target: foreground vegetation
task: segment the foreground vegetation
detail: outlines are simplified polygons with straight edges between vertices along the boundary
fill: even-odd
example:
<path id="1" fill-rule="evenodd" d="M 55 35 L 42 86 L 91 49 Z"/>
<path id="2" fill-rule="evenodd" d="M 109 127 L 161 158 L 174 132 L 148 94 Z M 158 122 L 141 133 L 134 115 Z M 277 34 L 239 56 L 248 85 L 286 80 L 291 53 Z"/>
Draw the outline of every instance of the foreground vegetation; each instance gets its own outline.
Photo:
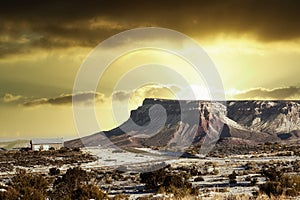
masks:
<path id="1" fill-rule="evenodd" d="M 28 173 L 22 169 L 17 169 L 16 173 L 5 186 L 1 185 L 0 199 L 4 199 L 13 200 L 17 199 L 30 200 L 53 199 L 53 200 L 74 199 L 84 200 L 87 199 L 128 199 L 129 195 L 122 193 L 118 193 L 113 195 L 109 195 L 112 188 L 106 188 L 101 186 L 115 182 L 122 181 L 130 179 L 138 185 L 145 184 L 140 192 L 150 193 L 154 194 L 142 197 L 138 199 L 160 199 L 155 194 L 163 194 L 162 199 L 201 199 L 201 193 L 198 187 L 193 186 L 191 182 L 191 177 L 197 176 L 196 181 L 203 181 L 202 176 L 206 176 L 199 169 L 193 168 L 174 168 L 169 165 L 161 169 L 151 172 L 136 174 L 131 173 L 127 174 L 118 170 L 108 171 L 95 170 L 87 171 L 79 167 L 70 168 L 64 173 L 60 173 L 60 170 L 56 168 L 50 168 L 48 175 Z M 281 199 L 291 197 L 296 197 L 300 195 L 300 175 L 287 175 L 273 168 L 261 170 L 261 172 L 267 180 L 264 184 L 259 185 L 260 191 L 252 196 L 242 196 L 238 195 L 222 196 L 222 199 Z M 233 186 L 237 183 L 238 173 L 234 172 L 228 176 L 228 183 Z M 257 184 L 257 182 L 252 180 L 250 184 Z M 214 198 L 218 199 L 217 194 Z M 217 192 L 223 192 L 220 190 Z"/>
<path id="2" fill-rule="evenodd" d="M 126 199 L 133 198 L 142 200 L 147 199 L 226 199 L 230 200 L 237 199 L 288 199 L 300 197 L 300 162 L 299 157 L 293 157 L 283 147 L 277 147 L 273 144 L 258 147 L 266 150 L 271 159 L 265 159 L 258 156 L 234 161 L 228 158 L 183 159 L 171 164 L 160 163 L 149 172 L 140 173 L 134 172 L 127 172 L 125 165 L 114 168 L 87 167 L 86 163 L 97 160 L 93 156 L 76 149 L 68 149 L 64 148 L 59 150 L 33 152 L 19 151 L 13 151 L 1 152 L 1 157 L 5 162 L 0 163 L 1 169 L 5 170 L 7 166 L 13 166 L 5 174 L 3 171 L 0 187 L 0 199 L 17 200 L 62 199 Z M 252 191 L 244 195 L 233 193 L 234 190 L 242 190 L 249 187 Z M 291 151 L 299 151 L 294 147 L 286 147 Z M 33 170 L 41 167 L 45 170 Z"/>
<path id="3" fill-rule="evenodd" d="M 33 200 L 48 199 L 66 200 L 77 199 L 104 199 L 107 195 L 99 187 L 95 185 L 90 183 L 90 174 L 80 168 L 69 168 L 66 173 L 61 176 L 58 176 L 59 174 L 55 177 L 50 176 L 46 178 L 41 175 L 28 174 L 25 170 L 18 169 L 16 174 L 8 184 L 7 186 L 3 187 L 4 191 L 0 192 L 0 199 L 14 200 L 15 199 Z"/>
<path id="4" fill-rule="evenodd" d="M 60 167 L 64 165 L 70 164 L 74 165 L 75 164 L 81 164 L 91 162 L 97 160 L 97 158 L 89 154 L 81 152 L 79 148 L 70 149 L 64 147 L 58 150 L 42 151 L 32 151 L 25 149 L 9 151 L 0 151 L 0 172 L 9 172 L 14 170 L 14 167 L 22 167 L 33 168 L 36 166 L 56 166 Z"/>

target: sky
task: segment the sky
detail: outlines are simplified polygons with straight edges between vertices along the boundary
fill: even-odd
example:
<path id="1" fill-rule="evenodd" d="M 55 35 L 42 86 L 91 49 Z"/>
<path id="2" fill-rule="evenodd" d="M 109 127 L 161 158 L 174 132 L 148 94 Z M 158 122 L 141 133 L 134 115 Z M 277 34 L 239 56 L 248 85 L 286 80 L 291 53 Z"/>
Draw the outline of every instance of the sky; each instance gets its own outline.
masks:
<path id="1" fill-rule="evenodd" d="M 117 34 L 130 29 L 148 27 L 161 27 L 181 32 L 194 40 L 202 47 L 213 62 L 222 81 L 227 100 L 256 99 L 300 99 L 300 83 L 299 79 L 300 69 L 300 2 L 296 0 L 231 0 L 225 1 L 217 0 L 189 1 L 163 0 L 143 1 L 139 0 L 73 1 L 18 1 L 12 0 L 1 3 L 0 16 L 0 139 L 55 137 L 73 138 L 79 135 L 74 120 L 72 108 L 72 97 L 78 97 L 81 107 L 92 107 L 95 100 L 97 118 L 101 130 L 111 129 L 127 119 L 131 109 L 138 107 L 145 97 L 174 98 L 179 94 L 184 95 L 185 87 L 179 83 L 180 75 L 191 78 L 194 74 L 189 65 L 176 56 L 161 52 L 146 50 L 128 54 L 115 60 L 100 80 L 96 91 L 87 91 L 74 94 L 73 88 L 77 73 L 92 50 L 103 41 Z M 176 42 L 162 37 L 153 41 L 142 41 L 146 44 L 167 42 L 171 45 Z M 139 66 L 154 60 L 171 67 L 167 68 L 153 66 Z M 193 89 L 204 92 L 202 98 L 206 99 L 205 88 L 195 85 Z M 184 41 L 180 41 L 182 51 L 191 51 Z M 119 46 L 112 46 L 107 50 L 107 54 L 114 53 Z M 96 130 L 87 128 L 86 134 L 95 132 Z M 112 113 L 114 109 L 118 110 L 122 106 L 122 112 Z M 131 46 L 130 41 L 121 45 Z M 149 84 L 141 84 L 146 78 Z"/>

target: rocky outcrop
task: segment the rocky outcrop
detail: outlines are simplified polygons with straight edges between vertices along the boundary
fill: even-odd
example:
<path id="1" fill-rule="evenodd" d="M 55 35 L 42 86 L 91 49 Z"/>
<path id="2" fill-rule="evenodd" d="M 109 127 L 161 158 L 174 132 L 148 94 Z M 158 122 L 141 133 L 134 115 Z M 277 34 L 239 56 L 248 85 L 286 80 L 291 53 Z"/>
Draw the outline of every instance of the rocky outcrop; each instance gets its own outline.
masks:
<path id="1" fill-rule="evenodd" d="M 293 140 L 298 139 L 300 131 L 300 105 L 298 101 L 238 101 L 220 102 L 198 101 L 185 101 L 158 99 L 145 99 L 142 106 L 132 111 L 129 119 L 120 126 L 110 131 L 102 132 L 76 140 L 66 142 L 66 146 L 79 146 L 116 145 L 120 147 L 127 146 L 153 146 L 179 149 L 198 144 L 207 145 L 213 144 L 221 138 L 237 138 L 258 143 L 279 141 L 282 140 Z"/>
<path id="2" fill-rule="evenodd" d="M 290 133 L 293 131 L 300 129 L 300 101 L 233 101 L 228 103 L 227 109 L 228 111 L 228 117 L 237 123 L 243 126 L 252 131 L 257 132 L 263 132 L 271 134 L 275 134 Z"/>

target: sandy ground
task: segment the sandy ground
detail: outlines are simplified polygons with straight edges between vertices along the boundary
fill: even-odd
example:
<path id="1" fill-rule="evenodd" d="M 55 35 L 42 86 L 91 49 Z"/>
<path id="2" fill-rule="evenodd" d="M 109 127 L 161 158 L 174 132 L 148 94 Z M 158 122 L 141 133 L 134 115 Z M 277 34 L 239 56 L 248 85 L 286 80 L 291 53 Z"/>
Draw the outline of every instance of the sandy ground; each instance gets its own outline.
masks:
<path id="1" fill-rule="evenodd" d="M 130 172 L 137 171 L 151 165 L 151 164 L 162 163 L 172 164 L 172 167 L 178 167 L 183 166 L 190 167 L 195 166 L 199 168 L 203 168 L 207 165 L 207 171 L 217 170 L 220 172 L 215 175 L 203 175 L 204 181 L 199 182 L 195 182 L 193 177 L 189 178 L 193 185 L 199 186 L 203 199 L 213 199 L 216 194 L 222 195 L 239 194 L 245 194 L 251 196 L 253 192 L 258 191 L 258 186 L 249 186 L 249 182 L 245 181 L 246 176 L 257 177 L 258 181 L 258 184 L 264 183 L 266 179 L 259 174 L 253 174 L 241 175 L 237 177 L 238 185 L 230 185 L 228 182 L 228 175 L 234 171 L 239 172 L 244 170 L 243 166 L 248 162 L 265 163 L 272 161 L 291 161 L 300 160 L 300 156 L 282 156 L 278 157 L 271 155 L 265 155 L 253 157 L 244 155 L 234 156 L 223 158 L 208 157 L 195 159 L 187 158 L 179 158 L 172 153 L 143 148 L 137 149 L 131 149 L 131 152 L 127 151 L 117 151 L 112 148 L 89 148 L 82 150 L 98 156 L 98 161 L 87 163 L 79 165 L 84 169 L 90 170 L 93 169 L 110 169 L 117 168 L 121 166 L 126 167 Z M 148 193 L 143 193 L 138 189 L 143 188 L 143 185 L 134 183 L 130 181 L 114 181 L 113 183 L 101 186 L 108 187 L 112 187 L 117 189 L 110 191 L 113 193 L 123 193 L 130 194 L 130 199 L 135 199 L 142 196 L 151 195 Z M 54 166 L 36 166 L 33 168 L 24 168 L 28 171 L 36 173 L 48 173 L 50 168 Z M 14 171 L 7 173 L 3 171 L 0 175 L 2 183 L 9 177 L 13 175 Z M 61 171 L 65 171 L 70 167 L 75 167 L 70 165 L 64 165 L 59 167 Z M 214 167 L 207 164 L 208 163 L 214 163 Z"/>
<path id="2" fill-rule="evenodd" d="M 114 149 L 85 149 L 99 156 L 99 160 L 95 162 L 87 164 L 85 167 L 90 168 L 107 166 L 108 167 L 127 166 L 130 170 L 130 166 L 144 166 L 142 165 L 158 162 L 164 162 L 172 164 L 173 167 L 188 166 L 193 166 L 204 167 L 209 162 L 214 162 L 216 166 L 214 169 L 218 170 L 220 174 L 214 175 L 203 175 L 204 181 L 198 182 L 193 182 L 194 176 L 190 179 L 194 186 L 198 186 L 203 193 L 202 198 L 205 199 L 213 199 L 214 195 L 217 193 L 221 195 L 240 194 L 244 194 L 252 196 L 252 193 L 259 190 L 258 186 L 248 186 L 249 182 L 245 181 L 246 176 L 257 177 L 258 183 L 259 184 L 265 183 L 265 178 L 258 174 L 249 174 L 237 177 L 238 184 L 235 186 L 229 185 L 227 176 L 234 171 L 238 172 L 245 170 L 240 166 L 242 166 L 249 162 L 262 163 L 267 163 L 271 161 L 289 161 L 300 160 L 300 157 L 296 156 L 282 156 L 278 157 L 271 155 L 262 155 L 265 157 L 253 157 L 246 155 L 226 157 L 227 158 L 221 158 L 209 157 L 196 159 L 184 158 L 180 158 L 164 152 L 145 148 L 137 149 L 148 153 L 141 153 L 143 154 L 128 152 L 114 152 Z M 121 192 L 131 193 L 130 199 L 135 199 L 141 196 L 145 196 L 149 194 L 141 194 L 132 190 L 126 190 L 126 189 Z M 219 192 L 220 188 L 224 191 Z"/>

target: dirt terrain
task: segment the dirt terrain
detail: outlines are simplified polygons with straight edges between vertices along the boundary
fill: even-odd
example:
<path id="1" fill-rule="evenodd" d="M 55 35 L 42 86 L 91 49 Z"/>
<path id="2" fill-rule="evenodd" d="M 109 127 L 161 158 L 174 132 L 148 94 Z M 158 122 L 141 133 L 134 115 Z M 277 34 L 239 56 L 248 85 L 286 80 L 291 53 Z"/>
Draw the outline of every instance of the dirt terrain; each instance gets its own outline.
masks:
<path id="1" fill-rule="evenodd" d="M 265 144 L 260 146 L 250 148 L 240 147 L 231 153 L 229 146 L 227 151 L 220 151 L 220 146 L 216 146 L 213 152 L 206 156 L 197 155 L 189 158 L 180 158 L 179 155 L 161 150 L 146 148 L 130 148 L 123 150 L 94 148 L 80 149 L 63 149 L 56 151 L 27 152 L 9 151 L 0 152 L 1 160 L 1 191 L 5 191 L 10 182 L 19 168 L 24 169 L 31 174 L 40 174 L 48 180 L 57 179 L 71 168 L 78 167 L 90 174 L 89 181 L 94 183 L 98 187 L 107 194 L 107 198 L 132 199 L 174 199 L 177 195 L 181 199 L 253 199 L 261 198 L 268 199 L 268 195 L 263 192 L 261 188 L 271 177 L 268 173 L 273 172 L 277 175 L 281 174 L 287 176 L 295 176 L 299 179 L 300 171 L 300 162 L 299 149 L 297 145 L 293 145 L 289 146 L 276 144 Z M 149 177 L 157 172 L 155 170 L 161 171 L 163 176 L 182 176 L 189 188 L 193 188 L 198 192 L 190 193 L 186 197 L 180 196 L 177 190 L 172 189 L 171 192 L 165 187 L 160 186 L 158 190 L 154 188 L 149 188 L 149 182 L 143 180 L 142 174 L 149 174 L 145 177 Z M 288 196 L 284 195 L 284 199 L 299 199 L 299 187 L 295 187 L 296 195 Z M 59 174 L 53 176 L 51 170 L 55 169 L 59 170 Z M 48 192 L 56 189 L 48 187 Z"/>

